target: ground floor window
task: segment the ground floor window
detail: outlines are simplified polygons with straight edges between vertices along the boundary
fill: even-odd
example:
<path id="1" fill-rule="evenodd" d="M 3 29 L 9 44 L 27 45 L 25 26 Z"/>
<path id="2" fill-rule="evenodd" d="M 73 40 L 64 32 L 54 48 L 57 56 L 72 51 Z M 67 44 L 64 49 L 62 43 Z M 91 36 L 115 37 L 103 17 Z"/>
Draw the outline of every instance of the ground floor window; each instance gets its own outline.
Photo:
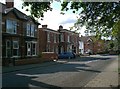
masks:
<path id="1" fill-rule="evenodd" d="M 50 52 L 50 45 L 48 43 L 46 47 L 46 52 Z"/>
<path id="2" fill-rule="evenodd" d="M 62 45 L 60 51 L 61 49 L 61 53 L 65 52 L 64 51 L 64 47 Z"/>
<path id="3" fill-rule="evenodd" d="M 37 50 L 36 48 L 37 44 L 36 46 L 37 42 L 27 42 L 27 56 L 35 56 L 37 54 Z"/>
<path id="4" fill-rule="evenodd" d="M 19 46 L 19 45 L 18 41 L 13 41 L 13 57 L 14 57 L 18 56 Z"/>
<path id="5" fill-rule="evenodd" d="M 31 54 L 31 43 L 29 42 L 27 42 L 27 56 L 30 56 Z"/>
<path id="6" fill-rule="evenodd" d="M 57 54 L 58 52 L 58 45 L 55 50 L 56 52 Z"/>
<path id="7" fill-rule="evenodd" d="M 6 43 L 6 57 L 11 57 L 11 41 L 7 40 Z"/>
<path id="8" fill-rule="evenodd" d="M 14 57 L 18 57 L 19 55 L 19 42 L 17 41 L 13 41 L 7 40 L 6 43 L 6 56 L 7 58 Z"/>
<path id="9" fill-rule="evenodd" d="M 36 43 L 32 43 L 32 55 L 36 55 Z"/>

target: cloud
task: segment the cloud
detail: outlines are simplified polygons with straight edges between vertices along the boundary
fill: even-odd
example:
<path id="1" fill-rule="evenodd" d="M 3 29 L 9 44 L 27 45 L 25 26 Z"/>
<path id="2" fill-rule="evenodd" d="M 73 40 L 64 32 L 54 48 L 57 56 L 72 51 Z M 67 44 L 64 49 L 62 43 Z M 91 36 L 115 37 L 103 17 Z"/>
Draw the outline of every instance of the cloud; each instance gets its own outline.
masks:
<path id="1" fill-rule="evenodd" d="M 47 24 L 49 28 L 56 29 L 58 29 L 59 25 L 62 25 L 66 27 L 66 29 L 70 29 L 68 28 L 72 25 L 71 24 L 75 25 L 73 24 L 77 21 L 76 16 L 76 15 L 72 13 L 70 14 L 71 13 L 67 14 L 63 15 L 59 13 L 62 11 L 58 10 L 52 10 L 54 11 L 49 11 L 44 13 L 44 19 L 42 22 L 39 18 L 39 22 L 43 25 L 43 24 Z"/>
<path id="2" fill-rule="evenodd" d="M 60 23 L 62 24 L 74 23 L 76 22 L 76 19 L 70 18 L 68 19 L 67 19 L 64 21 Z"/>

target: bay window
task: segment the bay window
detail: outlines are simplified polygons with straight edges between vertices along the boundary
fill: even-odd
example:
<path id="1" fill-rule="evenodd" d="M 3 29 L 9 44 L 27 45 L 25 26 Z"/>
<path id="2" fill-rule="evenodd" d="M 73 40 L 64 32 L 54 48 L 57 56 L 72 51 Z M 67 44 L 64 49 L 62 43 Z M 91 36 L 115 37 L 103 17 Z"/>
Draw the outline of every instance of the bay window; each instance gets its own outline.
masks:
<path id="1" fill-rule="evenodd" d="M 31 36 L 34 37 L 35 33 L 35 29 L 34 25 L 31 25 Z"/>
<path id="2" fill-rule="evenodd" d="M 28 42 L 27 43 L 27 56 L 36 56 L 37 54 L 37 47 L 36 49 L 37 45 L 36 46 L 37 42 L 34 42 L 30 41 Z"/>
<path id="3" fill-rule="evenodd" d="M 27 44 L 27 56 L 30 56 L 31 54 L 31 43 L 29 41 Z"/>
<path id="4" fill-rule="evenodd" d="M 32 55 L 35 56 L 36 54 L 36 43 L 32 43 Z"/>
<path id="5" fill-rule="evenodd" d="M 27 29 L 26 35 L 29 36 L 34 37 L 35 35 L 35 29 L 36 31 L 35 25 L 27 23 L 29 24 L 27 24 L 27 28 L 26 31 Z"/>
<path id="6" fill-rule="evenodd" d="M 30 24 L 27 24 L 27 36 L 30 36 Z"/>

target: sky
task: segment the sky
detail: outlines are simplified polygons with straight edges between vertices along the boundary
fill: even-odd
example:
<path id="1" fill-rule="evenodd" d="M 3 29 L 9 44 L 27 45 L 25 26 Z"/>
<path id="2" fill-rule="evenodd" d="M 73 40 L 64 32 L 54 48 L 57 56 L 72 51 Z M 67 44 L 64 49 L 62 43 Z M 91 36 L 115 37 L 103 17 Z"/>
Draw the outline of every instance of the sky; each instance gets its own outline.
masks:
<path id="1" fill-rule="evenodd" d="M 72 14 L 72 10 L 70 10 L 66 12 L 65 13 L 64 15 L 60 14 L 61 12 L 61 6 L 60 2 L 54 1 L 51 5 L 51 7 L 54 9 L 52 11 L 48 11 L 44 13 L 44 17 L 42 21 L 41 19 L 38 20 L 41 25 L 39 26 L 40 28 L 42 24 L 43 25 L 48 25 L 48 29 L 49 28 L 56 30 L 58 29 L 60 25 L 64 26 L 62 27 L 69 30 L 69 27 L 72 27 L 77 20 L 78 12 L 77 14 L 73 13 Z M 24 10 L 26 9 L 22 9 L 22 0 L 14 0 L 14 7 L 21 11 L 22 12 L 28 15 L 30 15 L 30 13 L 26 11 Z M 84 27 L 82 28 L 81 29 L 81 30 L 77 31 L 81 33 L 81 35 L 85 35 L 84 34 L 85 27 Z M 0 0 L 0 2 L 5 3 L 5 0 Z"/>

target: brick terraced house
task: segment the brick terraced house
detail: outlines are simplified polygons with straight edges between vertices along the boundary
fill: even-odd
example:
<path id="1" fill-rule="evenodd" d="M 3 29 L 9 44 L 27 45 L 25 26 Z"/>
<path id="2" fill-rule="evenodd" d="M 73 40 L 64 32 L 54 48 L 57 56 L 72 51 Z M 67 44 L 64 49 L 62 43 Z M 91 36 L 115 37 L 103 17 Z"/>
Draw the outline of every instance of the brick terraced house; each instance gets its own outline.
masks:
<path id="1" fill-rule="evenodd" d="M 62 26 L 59 26 L 59 27 L 58 31 L 56 31 L 52 29 L 47 28 L 47 25 L 42 25 L 42 28 L 39 28 L 38 37 L 39 49 L 39 53 L 44 52 L 54 52 L 58 54 L 64 52 L 75 52 L 77 55 L 79 52 L 79 42 L 78 44 L 79 40 L 79 34 L 69 30 L 65 29 L 64 30 Z"/>
<path id="2" fill-rule="evenodd" d="M 73 52 L 77 54 L 79 54 L 79 34 L 74 32 L 75 31 L 66 30 L 68 29 L 63 29 L 63 26 L 59 26 L 59 28 L 58 32 L 60 32 L 59 41 L 60 39 L 59 44 L 59 53 L 66 52 Z"/>
<path id="3" fill-rule="evenodd" d="M 37 32 L 39 23 L 34 20 L 34 19 L 30 17 L 18 10 L 19 9 L 14 8 L 14 2 L 6 2 L 6 4 L 2 4 L 2 52 L 3 64 L 4 66 L 6 62 L 4 62 L 9 60 L 7 59 L 18 59 L 33 58 L 37 56 Z"/>
<path id="4" fill-rule="evenodd" d="M 42 28 L 39 28 L 38 33 L 38 37 L 39 49 L 39 53 L 44 52 L 54 52 L 58 54 L 58 50 L 59 40 L 59 35 L 60 33 L 59 32 L 52 29 L 47 28 L 47 25 L 42 25 Z"/>

